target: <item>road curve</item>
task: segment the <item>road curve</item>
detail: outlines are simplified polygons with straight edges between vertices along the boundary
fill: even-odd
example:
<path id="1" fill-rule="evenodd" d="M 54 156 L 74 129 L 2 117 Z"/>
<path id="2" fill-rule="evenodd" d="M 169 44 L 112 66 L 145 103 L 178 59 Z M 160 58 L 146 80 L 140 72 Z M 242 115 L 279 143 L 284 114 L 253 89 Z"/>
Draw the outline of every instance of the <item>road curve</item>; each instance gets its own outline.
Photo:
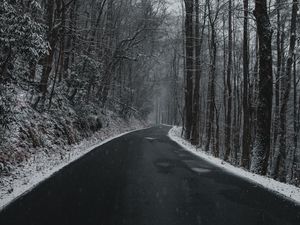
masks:
<path id="1" fill-rule="evenodd" d="M 177 144 L 167 137 L 168 127 L 162 126 L 134 132 L 113 140 L 97 148 L 43 182 L 30 192 L 17 200 L 0 212 L 0 225 L 7 225 L 300 225 L 300 207 L 289 201 L 254 184 L 226 172 L 184 150 Z"/>

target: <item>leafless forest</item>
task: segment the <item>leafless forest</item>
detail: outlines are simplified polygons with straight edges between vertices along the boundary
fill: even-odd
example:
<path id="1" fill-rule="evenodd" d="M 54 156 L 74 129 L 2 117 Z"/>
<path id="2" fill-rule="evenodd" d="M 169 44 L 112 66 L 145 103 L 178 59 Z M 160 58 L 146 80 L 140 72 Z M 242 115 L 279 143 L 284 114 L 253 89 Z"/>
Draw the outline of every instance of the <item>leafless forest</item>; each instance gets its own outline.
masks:
<path id="1" fill-rule="evenodd" d="M 298 91 L 299 76 L 297 70 L 299 66 L 298 59 L 299 42 L 297 25 L 299 22 L 298 1 L 268 1 L 264 0 L 258 1 L 199 1 L 185 0 L 185 65 L 185 77 L 184 134 L 186 139 L 190 139 L 193 144 L 202 146 L 206 151 L 210 151 L 214 155 L 232 163 L 250 170 L 255 173 L 267 175 L 284 182 L 299 183 L 299 149 L 298 145 L 299 133 L 299 100 Z"/>
<path id="2" fill-rule="evenodd" d="M 133 118 L 141 123 L 166 124 L 183 126 L 183 136 L 196 146 L 235 165 L 265 176 L 300 186 L 300 158 L 299 133 L 300 129 L 299 18 L 299 0 L 172 0 L 0 0 L 0 174 L 8 174 L 13 167 L 27 160 L 39 151 L 44 151 L 48 155 L 59 150 L 62 158 L 61 146 L 75 144 L 119 120 L 131 126 Z"/>

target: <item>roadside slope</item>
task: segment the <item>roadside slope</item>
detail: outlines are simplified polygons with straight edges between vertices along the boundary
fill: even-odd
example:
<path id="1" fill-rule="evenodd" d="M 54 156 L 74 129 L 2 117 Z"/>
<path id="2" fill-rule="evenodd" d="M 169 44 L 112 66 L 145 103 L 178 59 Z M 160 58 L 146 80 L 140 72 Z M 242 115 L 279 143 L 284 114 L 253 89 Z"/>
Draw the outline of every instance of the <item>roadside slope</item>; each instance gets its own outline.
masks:
<path id="1" fill-rule="evenodd" d="M 15 199 L 33 188 L 42 181 L 46 179 L 70 163 L 76 160 L 97 147 L 113 139 L 121 136 L 129 132 L 141 129 L 146 127 L 146 124 L 136 119 L 125 120 L 120 118 L 116 118 L 114 119 L 110 119 L 109 126 L 101 129 L 90 136 L 75 144 L 58 146 L 54 146 L 55 148 L 49 152 L 44 148 L 35 148 L 31 149 L 32 153 L 24 160 L 18 163 L 10 164 L 9 171 L 1 175 L 0 186 L 0 210 Z M 20 151 L 25 151 L 24 149 L 20 149 Z"/>

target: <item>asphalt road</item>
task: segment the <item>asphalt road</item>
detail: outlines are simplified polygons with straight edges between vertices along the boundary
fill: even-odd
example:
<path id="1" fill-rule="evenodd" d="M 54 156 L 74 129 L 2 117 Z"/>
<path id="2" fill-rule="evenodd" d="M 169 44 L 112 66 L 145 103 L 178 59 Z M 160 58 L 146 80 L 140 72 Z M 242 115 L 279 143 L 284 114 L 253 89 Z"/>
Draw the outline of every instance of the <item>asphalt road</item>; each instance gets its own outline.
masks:
<path id="1" fill-rule="evenodd" d="M 116 139 L 103 145 L 71 164 L 7 207 L 0 214 L 0 225 L 7 225 L 163 225 L 282 225 L 300 225 L 300 207 L 285 199 L 238 177 L 227 173 L 187 152 L 167 137 L 168 127 L 155 127 L 149 129 L 131 133 Z"/>

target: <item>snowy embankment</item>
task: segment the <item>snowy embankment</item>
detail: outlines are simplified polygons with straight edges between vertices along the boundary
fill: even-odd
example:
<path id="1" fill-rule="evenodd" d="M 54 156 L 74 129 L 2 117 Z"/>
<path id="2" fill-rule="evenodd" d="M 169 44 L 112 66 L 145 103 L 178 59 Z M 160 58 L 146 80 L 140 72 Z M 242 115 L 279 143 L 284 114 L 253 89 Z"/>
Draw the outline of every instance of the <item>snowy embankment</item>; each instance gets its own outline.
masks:
<path id="1" fill-rule="evenodd" d="M 212 156 L 198 148 L 194 146 L 189 142 L 185 140 L 181 137 L 181 133 L 182 127 L 173 127 L 169 132 L 168 136 L 174 141 L 188 151 L 201 158 L 208 161 L 213 164 L 231 173 L 246 179 L 257 184 L 262 186 L 276 193 L 284 196 L 298 204 L 300 204 L 300 188 L 295 187 L 295 186 L 279 182 L 273 179 L 267 177 L 254 174 L 241 168 L 236 167 L 218 158 Z"/>
<path id="2" fill-rule="evenodd" d="M 82 141 L 78 144 L 68 146 L 67 152 L 63 155 L 60 153 L 49 155 L 42 151 L 34 155 L 29 160 L 25 161 L 12 170 L 9 176 L 1 177 L 0 188 L 0 210 L 1 210 L 12 201 L 25 193 L 29 191 L 41 182 L 60 170 L 67 165 L 76 160 L 97 147 L 115 138 L 122 136 L 126 134 L 146 127 L 143 123 L 135 119 L 126 122 L 122 120 L 111 121 L 110 126 L 102 129 L 89 138 Z"/>

